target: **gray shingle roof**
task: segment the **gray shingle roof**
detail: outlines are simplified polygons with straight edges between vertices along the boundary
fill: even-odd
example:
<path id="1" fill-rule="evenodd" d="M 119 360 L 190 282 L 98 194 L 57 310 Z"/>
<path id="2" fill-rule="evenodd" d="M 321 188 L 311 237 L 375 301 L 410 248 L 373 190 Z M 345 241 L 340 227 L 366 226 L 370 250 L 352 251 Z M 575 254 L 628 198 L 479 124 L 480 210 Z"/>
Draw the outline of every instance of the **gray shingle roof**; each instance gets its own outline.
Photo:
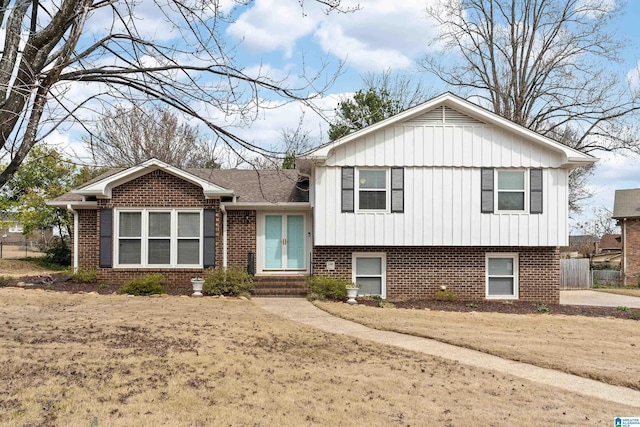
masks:
<path id="1" fill-rule="evenodd" d="M 614 204 L 614 208 L 612 217 L 617 219 L 628 218 L 636 218 L 640 217 L 640 189 L 630 189 L 626 190 L 616 190 Z"/>
<path id="2" fill-rule="evenodd" d="M 238 203 L 260 203 L 305 202 L 309 202 L 308 180 L 300 177 L 296 170 L 273 170 L 209 169 L 187 169 L 186 171 L 223 188 L 233 190 Z M 76 202 L 82 200 L 82 196 L 69 192 L 53 200 L 53 202 Z M 102 180 L 123 170 L 123 168 L 114 168 L 78 187 L 82 188 L 92 183 Z"/>

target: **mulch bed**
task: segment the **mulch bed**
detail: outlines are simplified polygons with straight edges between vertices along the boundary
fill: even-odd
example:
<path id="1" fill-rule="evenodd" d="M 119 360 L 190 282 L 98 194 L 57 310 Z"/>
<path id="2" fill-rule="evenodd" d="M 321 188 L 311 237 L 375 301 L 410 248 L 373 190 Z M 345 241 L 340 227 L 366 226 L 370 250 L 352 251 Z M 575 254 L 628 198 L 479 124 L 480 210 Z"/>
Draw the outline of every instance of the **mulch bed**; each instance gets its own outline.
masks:
<path id="1" fill-rule="evenodd" d="M 460 312 L 488 312 L 514 314 L 534 314 L 538 315 L 551 314 L 559 314 L 573 316 L 602 317 L 610 317 L 626 319 L 640 320 L 640 309 L 620 310 L 614 307 L 549 304 L 544 304 L 522 301 L 505 302 L 499 301 L 452 301 L 430 300 L 409 300 L 395 301 L 385 300 L 394 304 L 396 308 L 408 309 L 449 311 Z M 358 303 L 369 306 L 378 306 L 379 300 L 367 298 L 358 298 Z"/>
<path id="2" fill-rule="evenodd" d="M 605 317 L 640 320 L 640 309 L 619 310 L 615 307 L 585 306 L 575 305 L 545 304 L 521 301 L 506 302 L 500 301 L 472 301 L 414 300 L 385 300 L 384 302 L 394 304 L 395 308 L 409 309 L 449 311 L 460 312 L 488 312 L 514 314 L 534 314 L 538 315 L 551 314 L 559 314 L 572 316 Z M 5 286 L 15 286 L 20 282 L 27 284 L 26 289 L 41 289 L 53 291 L 63 291 L 71 293 L 85 293 L 94 292 L 104 295 L 109 295 L 117 292 L 119 286 L 93 283 L 79 283 L 71 281 L 64 273 L 57 273 L 49 276 L 26 276 L 19 278 L 13 279 Z M 358 298 L 358 303 L 369 306 L 377 306 L 382 301 L 371 298 Z M 190 295 L 190 292 L 178 292 L 168 289 L 168 294 L 181 295 Z"/>

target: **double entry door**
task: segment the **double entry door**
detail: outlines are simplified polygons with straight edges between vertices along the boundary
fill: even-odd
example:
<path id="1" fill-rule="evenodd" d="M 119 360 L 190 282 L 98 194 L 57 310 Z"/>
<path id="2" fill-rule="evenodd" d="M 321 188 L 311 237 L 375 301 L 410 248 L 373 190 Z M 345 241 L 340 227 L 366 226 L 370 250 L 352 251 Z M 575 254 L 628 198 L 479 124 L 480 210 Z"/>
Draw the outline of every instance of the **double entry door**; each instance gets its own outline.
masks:
<path id="1" fill-rule="evenodd" d="M 265 253 L 264 266 L 265 270 L 305 270 L 305 215 L 301 214 L 265 214 Z"/>

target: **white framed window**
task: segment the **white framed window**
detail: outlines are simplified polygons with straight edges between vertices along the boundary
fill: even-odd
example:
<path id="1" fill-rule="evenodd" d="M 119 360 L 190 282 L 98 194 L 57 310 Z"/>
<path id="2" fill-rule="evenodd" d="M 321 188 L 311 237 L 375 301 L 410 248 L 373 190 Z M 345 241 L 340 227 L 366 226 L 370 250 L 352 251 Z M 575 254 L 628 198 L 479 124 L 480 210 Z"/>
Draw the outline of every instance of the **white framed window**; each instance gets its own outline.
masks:
<path id="1" fill-rule="evenodd" d="M 186 209 L 121 209 L 116 211 L 115 238 L 115 253 L 116 267 L 202 267 L 202 210 Z"/>
<path id="2" fill-rule="evenodd" d="M 11 233 L 23 233 L 23 227 L 21 223 L 14 223 L 8 227 L 8 232 Z"/>
<path id="3" fill-rule="evenodd" d="M 386 254 L 382 253 L 352 253 L 352 282 L 358 284 L 362 285 L 358 293 L 360 295 L 378 295 L 386 299 Z"/>
<path id="4" fill-rule="evenodd" d="M 495 253 L 491 254 L 486 254 L 486 299 L 517 299 L 519 294 L 518 271 L 518 254 L 514 253 Z"/>
<path id="5" fill-rule="evenodd" d="M 389 185 L 387 169 L 358 169 L 357 185 L 358 191 L 358 210 L 363 211 L 388 211 L 388 189 Z"/>
<path id="6" fill-rule="evenodd" d="M 527 210 L 527 196 L 527 182 L 526 175 L 524 170 L 496 170 L 497 177 L 496 196 L 496 211 L 523 212 Z"/>

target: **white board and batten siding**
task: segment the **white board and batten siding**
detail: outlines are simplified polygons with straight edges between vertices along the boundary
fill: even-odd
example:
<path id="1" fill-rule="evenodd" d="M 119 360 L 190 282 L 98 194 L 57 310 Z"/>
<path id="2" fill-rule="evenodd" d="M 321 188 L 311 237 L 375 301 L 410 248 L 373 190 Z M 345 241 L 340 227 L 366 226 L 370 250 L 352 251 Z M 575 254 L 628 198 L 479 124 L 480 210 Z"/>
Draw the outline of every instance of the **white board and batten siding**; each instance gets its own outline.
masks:
<path id="1" fill-rule="evenodd" d="M 337 147 L 323 165 L 316 167 L 313 177 L 314 185 L 313 203 L 315 212 L 315 245 L 439 246 L 568 246 L 568 170 L 559 168 L 563 160 L 562 155 L 495 126 L 487 125 L 463 115 L 450 119 L 444 125 L 431 111 L 397 126 L 385 128 Z M 341 213 L 341 166 L 370 167 L 404 167 L 404 213 Z M 480 192 L 481 171 L 482 167 L 509 168 L 543 168 L 543 214 L 515 213 L 481 213 Z"/>

